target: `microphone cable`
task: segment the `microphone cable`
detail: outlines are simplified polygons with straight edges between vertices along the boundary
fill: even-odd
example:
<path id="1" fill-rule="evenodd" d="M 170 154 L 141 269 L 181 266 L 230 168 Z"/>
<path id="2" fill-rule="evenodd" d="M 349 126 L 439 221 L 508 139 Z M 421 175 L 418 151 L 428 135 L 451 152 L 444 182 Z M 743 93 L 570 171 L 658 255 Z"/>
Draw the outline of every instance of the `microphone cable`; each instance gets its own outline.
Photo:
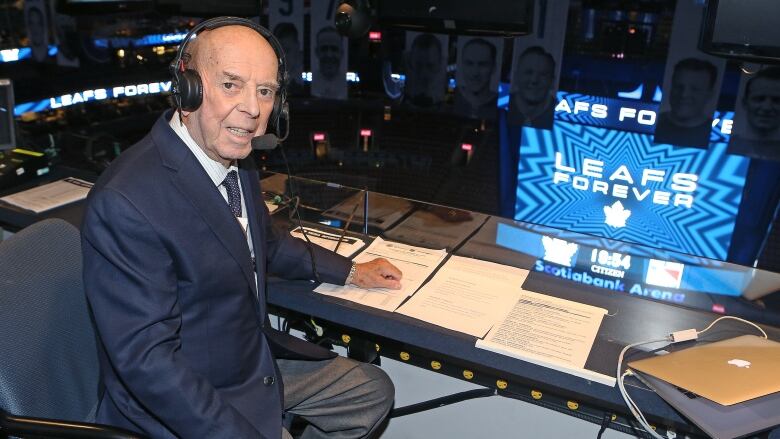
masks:
<path id="1" fill-rule="evenodd" d="M 297 220 L 297 224 L 306 242 L 306 247 L 309 253 L 313 276 L 316 282 L 322 283 L 319 273 L 317 269 L 312 244 L 303 226 L 298 206 L 300 200 L 299 196 L 295 194 L 293 187 L 292 176 L 288 161 L 282 145 L 278 145 L 283 159 L 287 173 L 287 183 L 289 186 L 291 197 L 289 198 L 299 200 L 295 204 L 292 214 L 294 214 Z M 289 125 L 287 131 L 289 134 Z"/>

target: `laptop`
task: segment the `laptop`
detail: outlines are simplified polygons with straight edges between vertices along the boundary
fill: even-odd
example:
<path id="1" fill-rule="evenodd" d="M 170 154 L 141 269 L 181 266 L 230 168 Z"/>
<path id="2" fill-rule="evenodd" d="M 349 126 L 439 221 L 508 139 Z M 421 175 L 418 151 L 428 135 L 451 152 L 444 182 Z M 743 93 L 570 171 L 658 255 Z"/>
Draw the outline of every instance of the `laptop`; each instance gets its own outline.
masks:
<path id="1" fill-rule="evenodd" d="M 632 369 L 655 377 L 722 405 L 728 406 L 780 391 L 780 343 L 752 335 L 744 335 L 737 337 L 712 343 L 702 344 L 667 354 L 631 362 L 627 365 Z"/>
<path id="2" fill-rule="evenodd" d="M 775 393 L 729 406 L 720 405 L 705 398 L 699 397 L 653 376 L 634 371 L 635 375 L 669 404 L 702 430 L 714 439 L 732 439 L 754 434 L 780 424 L 780 393 Z"/>

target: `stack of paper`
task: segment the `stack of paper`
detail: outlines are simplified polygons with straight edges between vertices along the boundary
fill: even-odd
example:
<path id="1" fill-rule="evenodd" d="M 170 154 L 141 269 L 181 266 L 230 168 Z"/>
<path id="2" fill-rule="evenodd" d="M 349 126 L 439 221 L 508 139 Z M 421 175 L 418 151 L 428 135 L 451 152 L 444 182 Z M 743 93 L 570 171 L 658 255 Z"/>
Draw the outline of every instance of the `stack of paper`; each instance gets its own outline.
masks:
<path id="1" fill-rule="evenodd" d="M 377 258 L 385 258 L 402 271 L 403 275 L 401 282 L 402 286 L 401 290 L 394 290 L 383 288 L 364 289 L 351 285 L 342 286 L 324 283 L 315 289 L 315 292 L 356 302 L 364 305 L 389 311 L 393 311 L 408 297 L 416 291 L 441 262 L 446 255 L 446 250 L 433 250 L 384 240 L 377 237 L 370 246 L 353 259 L 356 263 L 368 262 Z"/>
<path id="2" fill-rule="evenodd" d="M 89 191 L 94 184 L 80 179 L 70 177 L 0 198 L 0 201 L 31 211 L 35 213 L 39 213 L 86 198 Z"/>
<path id="3" fill-rule="evenodd" d="M 456 256 L 452 256 L 423 288 L 398 310 L 398 312 L 443 327 L 472 335 L 479 338 L 483 337 L 517 300 L 522 291 L 521 286 L 529 271 L 485 261 Z"/>
<path id="4" fill-rule="evenodd" d="M 614 377 L 585 369 L 585 365 L 604 315 L 608 312 L 605 309 L 524 290 L 519 298 L 506 316 L 487 335 L 484 339 L 476 341 L 476 347 L 510 356 L 610 386 L 614 386 L 616 381 Z"/>

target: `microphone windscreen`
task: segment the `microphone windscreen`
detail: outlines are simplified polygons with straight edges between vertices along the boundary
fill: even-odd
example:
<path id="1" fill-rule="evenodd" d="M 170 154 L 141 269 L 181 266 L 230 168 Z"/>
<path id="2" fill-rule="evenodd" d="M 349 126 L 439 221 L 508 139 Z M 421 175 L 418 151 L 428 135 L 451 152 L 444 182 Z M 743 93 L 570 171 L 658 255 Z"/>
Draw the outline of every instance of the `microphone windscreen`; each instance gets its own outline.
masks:
<path id="1" fill-rule="evenodd" d="M 279 140 L 277 136 L 273 134 L 266 134 L 252 138 L 251 145 L 253 150 L 271 150 L 275 148 L 279 144 Z"/>

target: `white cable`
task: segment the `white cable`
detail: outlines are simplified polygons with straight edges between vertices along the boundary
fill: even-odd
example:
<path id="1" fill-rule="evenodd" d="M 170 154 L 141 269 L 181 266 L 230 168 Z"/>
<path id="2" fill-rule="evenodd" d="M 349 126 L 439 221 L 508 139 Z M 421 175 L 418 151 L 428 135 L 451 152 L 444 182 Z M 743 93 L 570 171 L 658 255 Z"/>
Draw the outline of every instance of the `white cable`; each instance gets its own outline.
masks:
<path id="1" fill-rule="evenodd" d="M 621 370 L 623 359 L 626 352 L 630 349 L 643 345 L 657 343 L 668 342 L 664 347 L 669 345 L 671 341 L 669 337 L 665 338 L 633 343 L 628 345 L 623 348 L 619 355 L 616 374 L 618 387 L 622 397 L 632 414 L 651 436 L 657 439 L 665 439 L 653 430 L 638 407 L 629 395 L 625 388 L 624 381 L 625 376 L 631 373 L 627 369 L 624 374 Z"/>
<path id="2" fill-rule="evenodd" d="M 636 419 L 654 439 L 666 439 L 654 430 L 644 416 L 638 406 L 629 395 L 625 387 L 624 381 L 626 376 L 632 374 L 629 368 L 624 372 L 621 371 L 624 357 L 626 352 L 630 349 L 643 345 L 655 343 L 668 342 L 664 347 L 668 346 L 673 343 L 691 340 L 695 340 L 700 335 L 705 333 L 721 320 L 728 319 L 736 320 L 752 326 L 759 330 L 766 340 L 768 337 L 765 331 L 760 327 L 754 323 L 747 320 L 732 316 L 721 316 L 712 322 L 704 329 L 700 331 L 693 329 L 677 331 L 664 338 L 634 343 L 628 345 L 623 348 L 618 357 L 616 378 L 619 390 L 628 408 Z"/>
<path id="3" fill-rule="evenodd" d="M 754 327 L 760 331 L 765 339 L 768 339 L 767 333 L 760 327 L 754 323 L 747 320 L 732 316 L 722 316 L 715 320 L 708 326 L 703 330 L 697 332 L 697 335 L 701 335 L 710 329 L 718 322 L 725 319 L 730 319 L 739 321 L 745 323 Z"/>

